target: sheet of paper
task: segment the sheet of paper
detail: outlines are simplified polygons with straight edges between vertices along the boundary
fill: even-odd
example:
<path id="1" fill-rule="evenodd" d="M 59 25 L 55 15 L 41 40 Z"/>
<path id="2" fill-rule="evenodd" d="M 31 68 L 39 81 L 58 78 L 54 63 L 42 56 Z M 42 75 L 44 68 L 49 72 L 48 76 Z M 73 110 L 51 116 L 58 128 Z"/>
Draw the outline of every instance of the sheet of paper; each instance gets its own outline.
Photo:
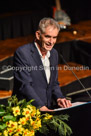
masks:
<path id="1" fill-rule="evenodd" d="M 81 105 L 86 103 L 88 102 L 76 102 L 72 103 L 72 106 L 68 108 L 62 108 L 54 109 L 54 111 L 59 111 L 67 109 Z"/>

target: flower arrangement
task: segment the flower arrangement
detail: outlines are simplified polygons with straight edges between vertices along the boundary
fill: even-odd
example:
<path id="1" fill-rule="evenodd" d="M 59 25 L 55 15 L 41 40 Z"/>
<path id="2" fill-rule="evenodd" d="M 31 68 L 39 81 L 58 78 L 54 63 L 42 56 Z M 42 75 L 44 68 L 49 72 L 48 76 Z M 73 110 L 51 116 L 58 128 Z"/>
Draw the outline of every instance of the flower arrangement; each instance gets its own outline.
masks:
<path id="1" fill-rule="evenodd" d="M 25 99 L 18 101 L 18 100 L 16 96 L 13 96 L 8 99 L 8 106 L 2 105 L 0 105 L 0 136 L 33 136 L 37 135 L 37 131 L 38 132 L 45 135 L 45 134 L 49 133 L 50 129 L 54 130 L 56 132 L 57 130 L 60 136 L 64 136 L 68 135 L 70 136 L 72 132 L 71 128 L 64 122 L 64 120 L 68 120 L 68 115 L 55 115 L 48 113 L 41 113 L 36 107 L 31 104 L 33 100 L 31 100 L 28 102 L 27 103 Z"/>

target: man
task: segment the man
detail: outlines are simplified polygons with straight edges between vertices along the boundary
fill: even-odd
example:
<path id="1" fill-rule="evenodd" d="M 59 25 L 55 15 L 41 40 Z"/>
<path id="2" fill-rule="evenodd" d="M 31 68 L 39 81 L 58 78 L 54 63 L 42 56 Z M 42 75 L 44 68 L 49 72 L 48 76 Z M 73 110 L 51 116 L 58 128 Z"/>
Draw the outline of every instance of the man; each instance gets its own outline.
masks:
<path id="1" fill-rule="evenodd" d="M 40 21 L 38 29 L 35 33 L 35 39 L 33 43 L 30 43 L 20 47 L 16 50 L 14 57 L 14 66 L 15 66 L 17 70 L 14 71 L 14 90 L 13 94 L 16 94 L 19 100 L 20 99 L 24 99 L 24 98 L 28 101 L 32 99 L 34 99 L 34 101 L 33 103 L 35 106 L 40 108 L 40 111 L 53 111 L 51 110 L 52 96 L 56 101 L 58 106 L 61 107 L 70 107 L 71 105 L 70 101 L 65 99 L 61 92 L 58 82 L 58 74 L 57 70 L 58 60 L 58 56 L 57 52 L 53 47 L 56 42 L 57 38 L 60 28 L 57 22 L 51 18 L 44 18 Z"/>

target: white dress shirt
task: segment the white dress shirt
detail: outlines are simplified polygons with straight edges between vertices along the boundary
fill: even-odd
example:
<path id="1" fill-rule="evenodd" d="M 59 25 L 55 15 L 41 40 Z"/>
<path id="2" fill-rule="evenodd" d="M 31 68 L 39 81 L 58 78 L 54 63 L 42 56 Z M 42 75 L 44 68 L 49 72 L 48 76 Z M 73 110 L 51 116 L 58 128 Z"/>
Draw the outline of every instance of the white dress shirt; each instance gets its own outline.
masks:
<path id="1" fill-rule="evenodd" d="M 42 53 L 41 53 L 39 48 L 38 47 L 36 43 L 35 44 L 35 45 L 38 51 L 41 58 L 42 64 L 43 62 L 44 69 L 46 76 L 48 84 L 50 80 L 50 63 L 49 59 L 50 55 L 50 51 L 48 51 L 45 57 L 46 58 L 43 58 Z"/>

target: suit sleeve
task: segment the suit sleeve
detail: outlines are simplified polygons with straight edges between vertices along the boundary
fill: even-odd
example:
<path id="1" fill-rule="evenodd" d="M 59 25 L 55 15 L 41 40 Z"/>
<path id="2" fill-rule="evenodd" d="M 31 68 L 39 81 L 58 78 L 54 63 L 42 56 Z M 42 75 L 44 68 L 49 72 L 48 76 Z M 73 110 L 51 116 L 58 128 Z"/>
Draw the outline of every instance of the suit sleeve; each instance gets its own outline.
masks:
<path id="1" fill-rule="evenodd" d="M 56 100 L 59 98 L 64 98 L 63 93 L 62 95 L 61 89 L 59 85 L 58 78 L 58 68 L 57 70 L 58 66 L 58 55 L 57 50 L 54 58 L 56 59 L 54 61 L 56 62 L 55 69 L 55 74 L 56 72 L 55 77 L 53 87 L 53 95 Z"/>
<path id="2" fill-rule="evenodd" d="M 28 101 L 32 99 L 34 99 L 34 100 L 33 104 L 37 107 L 41 107 L 44 106 L 43 100 L 42 102 L 41 100 L 36 93 L 33 87 L 32 86 L 32 81 L 33 81 L 31 76 L 31 72 L 29 72 L 28 67 L 29 67 L 28 65 L 28 61 L 25 55 L 22 51 L 19 50 L 15 52 L 14 59 L 14 70 L 15 68 L 14 73 L 14 84 L 15 88 L 14 86 L 15 93 L 16 95 L 20 95 L 20 94 Z"/>

